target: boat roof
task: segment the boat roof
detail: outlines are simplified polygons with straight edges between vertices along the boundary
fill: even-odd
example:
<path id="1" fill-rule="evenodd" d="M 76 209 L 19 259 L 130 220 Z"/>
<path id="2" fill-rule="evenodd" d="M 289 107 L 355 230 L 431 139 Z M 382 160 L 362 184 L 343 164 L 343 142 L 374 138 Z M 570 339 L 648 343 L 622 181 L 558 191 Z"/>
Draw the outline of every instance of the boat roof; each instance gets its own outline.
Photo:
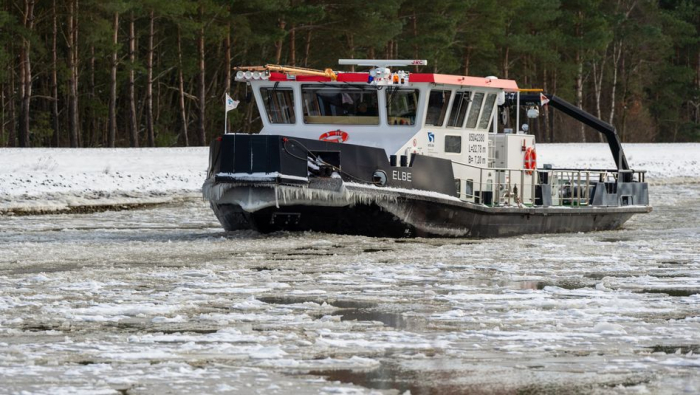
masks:
<path id="1" fill-rule="evenodd" d="M 451 75 L 428 73 L 410 73 L 410 83 L 428 83 L 454 85 L 500 89 L 514 92 L 518 91 L 517 83 L 513 80 L 501 79 L 490 77 L 478 77 Z M 269 81 L 284 82 L 290 81 L 305 82 L 324 82 L 363 83 L 367 83 L 369 78 L 370 74 L 366 72 L 338 72 L 336 82 L 329 77 L 310 75 L 301 75 L 291 76 L 285 73 L 277 72 L 270 72 Z"/>

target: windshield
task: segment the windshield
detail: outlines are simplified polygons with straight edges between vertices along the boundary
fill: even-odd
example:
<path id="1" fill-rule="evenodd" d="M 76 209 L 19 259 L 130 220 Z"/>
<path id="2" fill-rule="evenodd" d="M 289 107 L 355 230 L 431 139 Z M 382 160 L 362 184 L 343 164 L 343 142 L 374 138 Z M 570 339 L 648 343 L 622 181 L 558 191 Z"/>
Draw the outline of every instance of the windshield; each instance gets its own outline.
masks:
<path id="1" fill-rule="evenodd" d="M 427 126 L 442 126 L 444 122 L 451 94 L 451 91 L 447 90 L 432 90 L 430 93 L 426 119 L 425 124 Z"/>
<path id="2" fill-rule="evenodd" d="M 324 85 L 302 85 L 302 101 L 304 116 L 304 122 L 308 124 L 344 124 L 367 125 L 379 125 L 378 99 L 376 87 L 370 87 L 351 85 L 336 86 Z"/>
<path id="3" fill-rule="evenodd" d="M 449 119 L 448 126 L 462 128 L 469 104 L 470 96 L 470 92 L 457 92 L 454 100 L 452 105 L 451 114 Z"/>
<path id="4" fill-rule="evenodd" d="M 261 88 L 260 91 L 268 118 L 270 123 L 281 124 L 291 124 L 295 123 L 293 92 L 292 88 Z"/>
<path id="5" fill-rule="evenodd" d="M 415 89 L 395 89 L 387 90 L 388 125 L 406 126 L 415 125 L 417 106 L 419 95 L 419 91 Z"/>

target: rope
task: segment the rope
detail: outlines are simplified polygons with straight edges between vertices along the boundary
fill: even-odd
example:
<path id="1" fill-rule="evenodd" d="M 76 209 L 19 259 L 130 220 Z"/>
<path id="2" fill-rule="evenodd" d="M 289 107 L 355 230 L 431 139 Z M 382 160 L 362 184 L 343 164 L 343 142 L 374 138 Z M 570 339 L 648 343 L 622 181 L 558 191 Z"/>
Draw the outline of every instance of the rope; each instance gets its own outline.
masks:
<path id="1" fill-rule="evenodd" d="M 310 150 L 303 144 L 297 140 L 284 137 L 283 140 L 283 148 L 286 153 L 295 158 L 307 162 L 309 157 L 303 158 L 292 153 L 287 150 L 286 144 L 290 141 L 295 142 L 305 150 L 308 156 L 309 154 L 314 160 L 319 161 L 324 164 L 331 167 L 335 171 L 357 181 L 374 185 L 378 185 L 378 182 L 364 180 L 344 171 L 337 167 L 322 160 Z"/>

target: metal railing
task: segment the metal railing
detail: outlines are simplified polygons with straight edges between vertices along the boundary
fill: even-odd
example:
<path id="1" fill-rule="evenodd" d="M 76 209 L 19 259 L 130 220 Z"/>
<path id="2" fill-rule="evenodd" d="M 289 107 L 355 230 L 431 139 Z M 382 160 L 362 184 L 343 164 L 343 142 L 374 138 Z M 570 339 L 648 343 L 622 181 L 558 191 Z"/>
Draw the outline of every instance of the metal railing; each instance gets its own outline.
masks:
<path id="1" fill-rule="evenodd" d="M 456 165 L 478 170 L 478 178 L 472 179 L 457 178 L 459 185 L 459 196 L 461 200 L 492 206 L 552 206 L 583 207 L 590 206 L 595 189 L 600 186 L 606 188 L 608 193 L 616 193 L 618 182 L 645 182 L 645 171 L 598 169 L 510 169 L 482 168 L 458 162 L 452 162 Z M 545 198 L 546 193 L 549 197 Z"/>

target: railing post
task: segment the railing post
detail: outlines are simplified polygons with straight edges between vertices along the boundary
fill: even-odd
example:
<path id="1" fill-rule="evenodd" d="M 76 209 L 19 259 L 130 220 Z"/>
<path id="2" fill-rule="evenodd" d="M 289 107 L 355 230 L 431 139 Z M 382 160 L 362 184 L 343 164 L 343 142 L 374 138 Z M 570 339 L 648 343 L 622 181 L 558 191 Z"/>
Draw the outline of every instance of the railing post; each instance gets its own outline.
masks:
<path id="1" fill-rule="evenodd" d="M 511 195 L 512 195 L 511 191 L 512 175 L 512 171 L 510 170 L 508 170 L 508 174 L 507 191 L 507 195 L 508 199 L 507 204 L 508 205 L 510 206 L 511 202 Z"/>
<path id="2" fill-rule="evenodd" d="M 483 176 L 483 169 L 480 169 L 479 180 L 479 202 L 480 204 L 484 204 L 483 197 L 483 186 L 482 182 Z"/>
<path id="3" fill-rule="evenodd" d="M 521 170 L 520 173 L 521 177 L 520 200 L 519 198 L 520 204 L 524 204 L 524 192 L 525 182 L 524 184 L 525 178 L 525 172 Z"/>
<path id="4" fill-rule="evenodd" d="M 577 202 L 579 209 L 581 206 L 581 197 L 582 193 L 581 188 L 581 171 L 577 171 Z"/>
<path id="5" fill-rule="evenodd" d="M 530 203 L 533 208 L 535 206 L 536 198 L 536 184 L 539 180 L 539 173 L 536 168 L 533 172 L 533 176 L 531 179 L 531 192 Z"/>

